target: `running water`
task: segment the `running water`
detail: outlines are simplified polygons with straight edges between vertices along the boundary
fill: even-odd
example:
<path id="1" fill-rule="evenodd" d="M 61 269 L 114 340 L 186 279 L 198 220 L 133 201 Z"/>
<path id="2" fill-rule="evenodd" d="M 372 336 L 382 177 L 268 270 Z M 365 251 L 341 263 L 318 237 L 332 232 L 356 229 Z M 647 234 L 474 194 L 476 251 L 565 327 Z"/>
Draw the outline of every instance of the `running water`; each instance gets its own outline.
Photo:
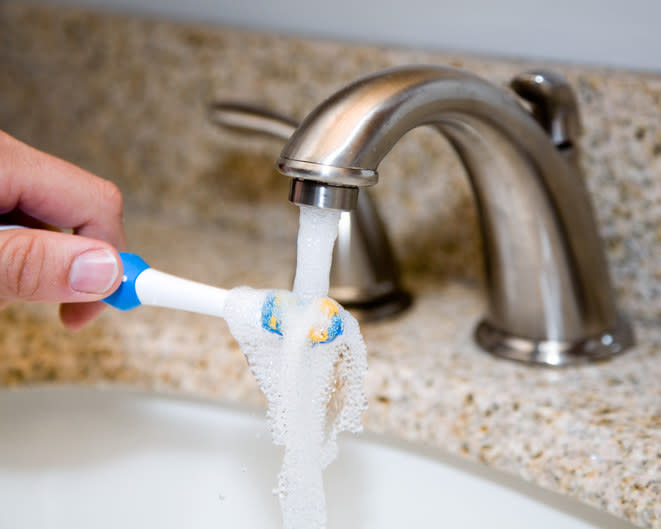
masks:
<path id="1" fill-rule="evenodd" d="M 330 271 L 333 248 L 338 232 L 338 227 L 341 211 L 301 206 L 300 211 L 299 228 L 297 246 L 297 259 L 296 272 L 293 289 L 294 294 L 306 304 L 316 298 L 328 296 Z"/>
<path id="2" fill-rule="evenodd" d="M 368 404 L 363 386 L 367 367 L 365 346 L 356 320 L 340 306 L 327 297 L 333 245 L 336 240 L 340 211 L 301 207 L 297 254 L 297 266 L 293 292 L 256 290 L 243 287 L 231 290 L 225 309 L 225 318 L 248 360 L 249 366 L 268 401 L 268 414 L 274 443 L 285 447 L 285 452 L 276 490 L 280 500 L 284 529 L 323 529 L 326 525 L 326 510 L 322 471 L 337 455 L 337 434 L 342 431 L 357 432 L 361 431 L 361 417 Z"/>

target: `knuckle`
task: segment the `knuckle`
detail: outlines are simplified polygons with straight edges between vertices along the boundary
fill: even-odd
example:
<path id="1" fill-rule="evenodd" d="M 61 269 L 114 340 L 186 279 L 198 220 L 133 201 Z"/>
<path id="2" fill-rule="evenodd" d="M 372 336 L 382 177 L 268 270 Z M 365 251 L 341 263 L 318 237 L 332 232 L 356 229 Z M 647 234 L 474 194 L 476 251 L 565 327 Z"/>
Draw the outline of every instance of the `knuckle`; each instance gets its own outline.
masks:
<path id="1" fill-rule="evenodd" d="M 9 191 L 13 170 L 15 154 L 14 140 L 7 134 L 1 131 L 0 132 L 0 191 L 5 198 L 9 195 Z"/>
<path id="2" fill-rule="evenodd" d="M 0 286 L 0 291 L 4 290 L 7 297 L 28 300 L 34 298 L 40 287 L 40 277 L 44 266 L 45 250 L 44 244 L 35 236 L 19 232 L 7 238 L 0 247 L 0 256 L 4 270 L 4 285 Z"/>
<path id="3" fill-rule="evenodd" d="M 42 170 L 41 165 L 41 158 L 32 154 L 34 150 L 8 134 L 0 130 L 0 208 L 4 211 L 10 211 L 16 207 L 21 195 L 21 187 L 22 173 L 28 168 L 37 171 Z"/>
<path id="4" fill-rule="evenodd" d="M 0 147 L 3 151 L 8 150 L 12 148 L 12 144 L 15 143 L 16 140 L 4 131 L 0 130 Z"/>
<path id="5" fill-rule="evenodd" d="M 118 186 L 112 182 L 107 180 L 102 180 L 101 187 L 101 197 L 104 203 L 114 215 L 121 218 L 123 210 L 123 198 L 120 190 Z"/>

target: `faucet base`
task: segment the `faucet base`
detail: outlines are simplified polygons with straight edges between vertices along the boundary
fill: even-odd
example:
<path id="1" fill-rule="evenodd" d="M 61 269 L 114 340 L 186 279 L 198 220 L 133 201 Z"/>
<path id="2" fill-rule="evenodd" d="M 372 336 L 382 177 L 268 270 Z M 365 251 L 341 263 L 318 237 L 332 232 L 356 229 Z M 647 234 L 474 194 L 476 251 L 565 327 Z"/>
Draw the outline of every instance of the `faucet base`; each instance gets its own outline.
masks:
<path id="1" fill-rule="evenodd" d="M 400 289 L 396 289 L 388 294 L 369 301 L 353 301 L 344 300 L 340 295 L 336 298 L 345 309 L 349 310 L 352 315 L 361 323 L 377 321 L 393 317 L 407 309 L 412 303 L 412 296 L 407 292 Z M 333 298 L 332 290 L 330 294 Z"/>
<path id="2" fill-rule="evenodd" d="M 478 344 L 488 352 L 496 356 L 532 365 L 557 367 L 577 365 L 606 360 L 622 352 L 634 344 L 634 337 L 631 325 L 621 316 L 616 322 L 613 328 L 603 332 L 596 336 L 572 342 L 553 340 L 535 340 L 512 335 L 494 327 L 486 321 L 480 322 L 475 331 L 475 338 Z"/>

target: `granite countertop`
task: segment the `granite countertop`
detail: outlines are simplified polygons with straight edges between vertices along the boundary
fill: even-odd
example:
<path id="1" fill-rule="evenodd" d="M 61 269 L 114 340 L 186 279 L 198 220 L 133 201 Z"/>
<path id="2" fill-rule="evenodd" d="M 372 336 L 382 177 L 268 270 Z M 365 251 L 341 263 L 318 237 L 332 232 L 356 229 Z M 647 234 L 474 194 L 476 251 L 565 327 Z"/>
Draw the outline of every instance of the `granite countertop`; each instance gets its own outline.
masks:
<path id="1" fill-rule="evenodd" d="M 638 346 L 606 363 L 558 370 L 533 368 L 490 357 L 475 346 L 471 333 L 485 306 L 479 232 L 471 194 L 455 155 L 433 135 L 419 130 L 402 141 L 383 164 L 383 181 L 375 188 L 415 303 L 408 312 L 387 322 L 365 324 L 362 328 L 368 348 L 368 410 L 364 423 L 369 432 L 436 447 L 446 453 L 482 463 L 579 500 L 644 527 L 661 527 L 661 302 L 661 260 L 655 257 L 661 237 L 661 76 L 554 64 L 576 87 L 584 118 L 583 161 L 621 307 L 633 320 Z M 0 7 L 0 128 L 117 182 L 126 196 L 126 221 L 130 247 L 158 269 L 224 287 L 289 288 L 294 268 L 297 210 L 285 201 L 287 182 L 271 169 L 281 144 L 217 131 L 205 121 L 204 105 L 215 98 L 240 96 L 301 118 L 324 96 L 360 74 L 394 64 L 431 62 L 461 65 L 500 84 L 531 64 L 432 52 L 349 45 L 248 32 L 4 3 Z M 111 384 L 263 407 L 265 403 L 225 322 L 219 319 L 146 307 L 126 314 L 108 310 L 90 327 L 75 335 L 61 329 L 54 306 L 14 305 L 0 313 L 0 386 L 73 383 L 100 386 Z M 423 185 L 424 197 L 410 190 Z"/>

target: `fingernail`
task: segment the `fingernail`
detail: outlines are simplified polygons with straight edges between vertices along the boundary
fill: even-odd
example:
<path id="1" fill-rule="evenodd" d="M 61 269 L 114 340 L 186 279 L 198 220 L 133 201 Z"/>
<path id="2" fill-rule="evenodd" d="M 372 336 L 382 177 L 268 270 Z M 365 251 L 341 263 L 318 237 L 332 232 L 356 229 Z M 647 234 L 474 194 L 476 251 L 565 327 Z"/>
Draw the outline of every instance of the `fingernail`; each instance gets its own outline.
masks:
<path id="1" fill-rule="evenodd" d="M 119 272 L 117 260 L 112 252 L 104 249 L 92 250 L 83 253 L 76 257 L 73 262 L 71 267 L 69 279 L 69 284 L 72 289 L 80 292 L 94 294 L 103 294 L 110 288 L 116 279 Z"/>

